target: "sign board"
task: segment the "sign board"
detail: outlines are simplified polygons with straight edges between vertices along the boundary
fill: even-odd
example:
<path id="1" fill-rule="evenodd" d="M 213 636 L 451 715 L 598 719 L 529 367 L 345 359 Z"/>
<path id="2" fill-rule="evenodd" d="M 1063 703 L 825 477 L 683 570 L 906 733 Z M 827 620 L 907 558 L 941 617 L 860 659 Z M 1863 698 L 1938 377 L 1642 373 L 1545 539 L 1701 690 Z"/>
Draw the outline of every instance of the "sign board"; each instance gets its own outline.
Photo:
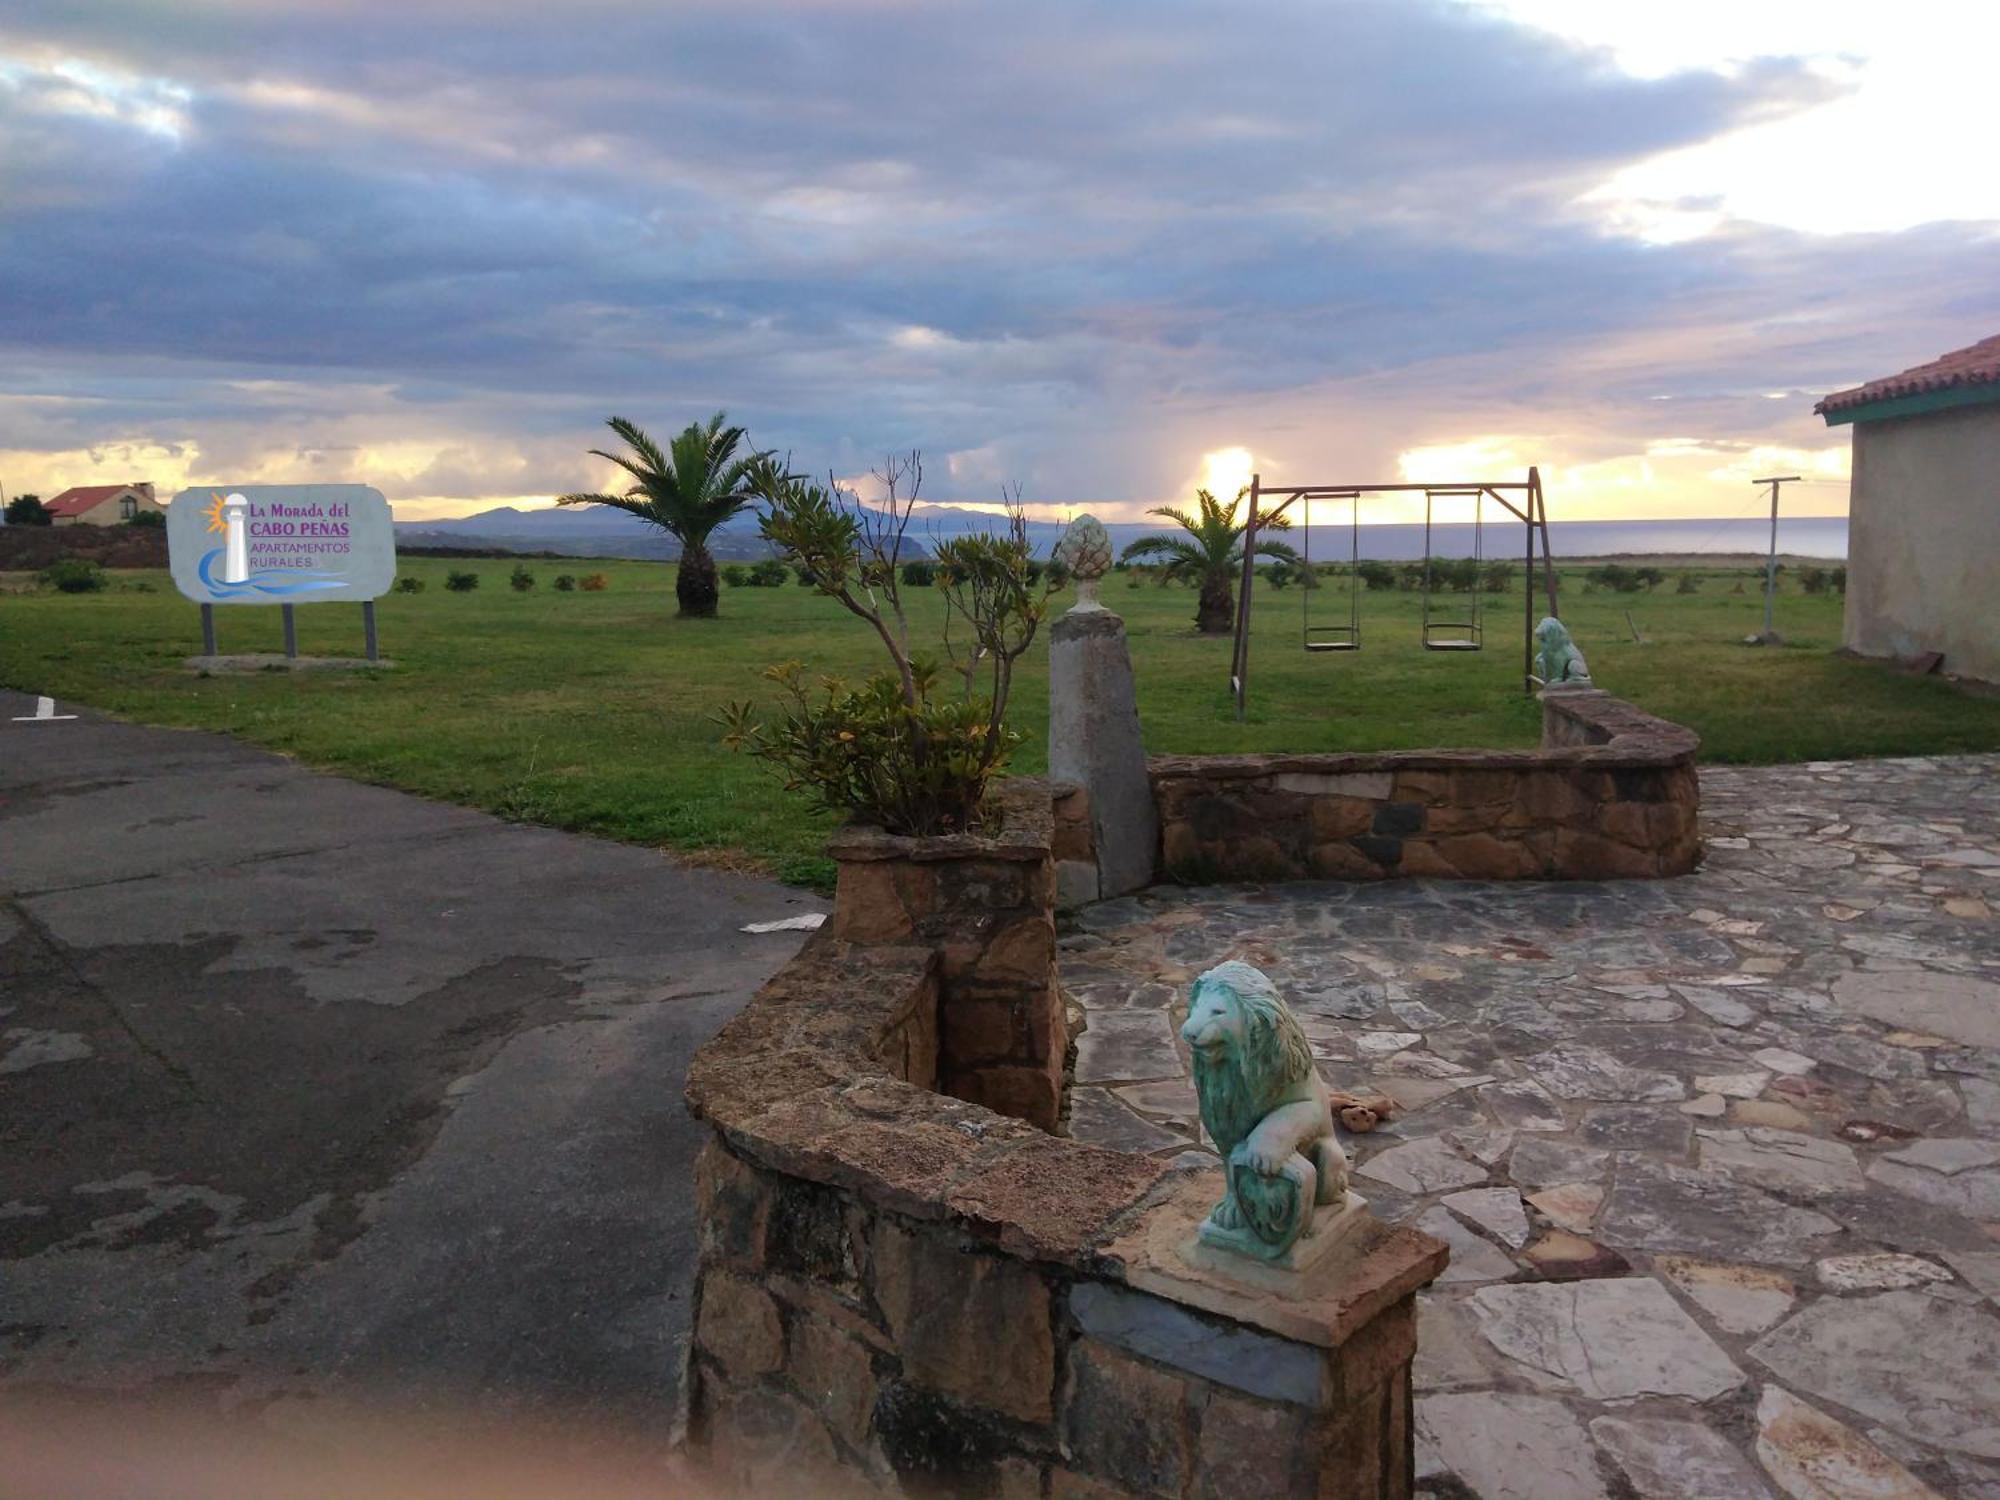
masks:
<path id="1" fill-rule="evenodd" d="M 306 484 L 302 485 L 204 486 L 181 491 L 168 507 L 167 524 L 170 568 L 177 589 L 200 604 L 281 604 L 370 601 L 390 590 L 397 570 L 391 509 L 381 493 L 368 485 Z"/>

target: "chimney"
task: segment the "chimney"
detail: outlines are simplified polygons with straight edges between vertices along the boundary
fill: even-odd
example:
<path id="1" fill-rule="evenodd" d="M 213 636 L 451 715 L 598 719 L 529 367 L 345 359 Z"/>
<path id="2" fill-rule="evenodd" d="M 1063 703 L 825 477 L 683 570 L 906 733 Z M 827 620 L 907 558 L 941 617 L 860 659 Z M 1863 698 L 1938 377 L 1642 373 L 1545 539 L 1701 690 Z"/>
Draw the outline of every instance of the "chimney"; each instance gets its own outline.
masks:
<path id="1" fill-rule="evenodd" d="M 155 500 L 153 482 L 138 482 L 130 486 L 144 496 L 149 502 Z"/>

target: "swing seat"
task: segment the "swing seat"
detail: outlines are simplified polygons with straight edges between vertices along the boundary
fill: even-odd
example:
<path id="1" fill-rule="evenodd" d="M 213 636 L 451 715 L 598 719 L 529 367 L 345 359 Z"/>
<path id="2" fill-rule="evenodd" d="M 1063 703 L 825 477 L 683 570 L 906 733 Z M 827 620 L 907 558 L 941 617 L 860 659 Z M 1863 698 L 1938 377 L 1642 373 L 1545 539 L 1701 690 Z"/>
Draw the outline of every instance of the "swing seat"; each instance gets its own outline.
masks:
<path id="1" fill-rule="evenodd" d="M 1303 647 L 1309 652 L 1354 651 L 1361 649 L 1356 627 L 1342 625 L 1307 627 Z M 1324 639 L 1315 639 L 1316 635 L 1330 638 Z"/>
<path id="2" fill-rule="evenodd" d="M 1437 651 L 1477 651 L 1483 649 L 1482 632 L 1479 626 L 1472 622 L 1427 622 L 1424 627 L 1423 649 Z M 1434 632 L 1461 632 L 1456 635 L 1436 636 Z"/>

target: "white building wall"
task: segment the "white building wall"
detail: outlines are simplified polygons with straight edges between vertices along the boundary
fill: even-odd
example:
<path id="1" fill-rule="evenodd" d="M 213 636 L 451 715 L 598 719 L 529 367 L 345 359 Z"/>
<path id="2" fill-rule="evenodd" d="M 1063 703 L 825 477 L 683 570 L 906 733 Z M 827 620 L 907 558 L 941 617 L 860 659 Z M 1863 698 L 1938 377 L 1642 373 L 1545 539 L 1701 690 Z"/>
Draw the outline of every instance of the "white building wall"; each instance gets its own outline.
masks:
<path id="1" fill-rule="evenodd" d="M 1844 640 L 1848 647 L 1867 656 L 1910 656 L 1936 650 L 1950 673 L 2000 683 L 2000 403 L 1854 425 Z"/>

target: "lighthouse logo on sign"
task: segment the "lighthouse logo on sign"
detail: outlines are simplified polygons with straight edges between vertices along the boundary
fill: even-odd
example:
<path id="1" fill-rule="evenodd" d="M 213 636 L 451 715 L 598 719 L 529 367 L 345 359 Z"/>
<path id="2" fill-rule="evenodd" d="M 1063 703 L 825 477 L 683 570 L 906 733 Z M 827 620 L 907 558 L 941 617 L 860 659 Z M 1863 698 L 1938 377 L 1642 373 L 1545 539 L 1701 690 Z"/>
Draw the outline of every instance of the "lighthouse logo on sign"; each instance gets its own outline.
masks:
<path id="1" fill-rule="evenodd" d="M 290 558 L 312 556 L 312 549 L 288 552 L 283 546 L 259 547 L 260 552 L 274 552 L 270 565 L 253 570 L 250 562 L 252 528 L 262 535 L 288 535 L 298 529 L 283 521 L 284 505 L 254 506 L 241 492 L 213 495 L 207 514 L 209 533 L 221 533 L 224 542 L 203 555 L 196 571 L 217 600 L 242 592 L 289 596 L 342 588 L 345 580 L 336 574 L 294 565 Z M 329 507 L 313 506 L 314 513 L 329 509 L 334 517 L 315 532 L 344 539 L 349 528 L 339 517 L 346 508 L 337 502 Z M 271 512 L 278 513 L 275 525 L 271 519 Z"/>
<path id="2" fill-rule="evenodd" d="M 246 584 L 249 577 L 247 523 L 248 502 L 240 492 L 225 496 L 216 496 L 208 514 L 209 532 L 222 532 L 225 536 L 222 580 L 223 584 Z"/>
<path id="3" fill-rule="evenodd" d="M 357 485 L 206 487 L 181 493 L 168 510 L 169 558 L 177 588 L 199 603 L 285 603 L 373 599 L 387 590 L 394 577 L 394 541 L 389 507 L 377 490 Z"/>

